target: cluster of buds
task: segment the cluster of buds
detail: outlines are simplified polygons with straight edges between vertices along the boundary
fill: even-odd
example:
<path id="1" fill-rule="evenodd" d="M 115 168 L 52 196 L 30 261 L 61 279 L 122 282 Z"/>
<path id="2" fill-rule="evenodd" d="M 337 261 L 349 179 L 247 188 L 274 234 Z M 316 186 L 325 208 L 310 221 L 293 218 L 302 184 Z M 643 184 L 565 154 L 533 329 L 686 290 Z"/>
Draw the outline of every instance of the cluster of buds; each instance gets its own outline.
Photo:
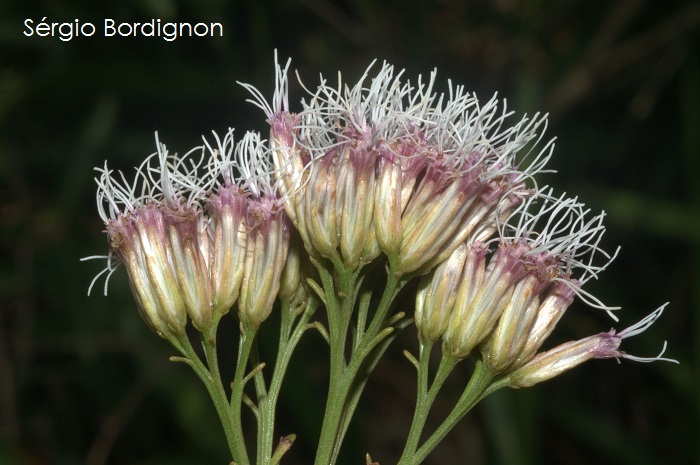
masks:
<path id="1" fill-rule="evenodd" d="M 576 198 L 554 197 L 551 190 L 542 189 L 528 198 L 499 226 L 497 236 L 486 243 L 474 237 L 459 246 L 447 260 L 421 279 L 416 302 L 416 324 L 421 342 L 431 344 L 442 338 L 444 351 L 455 359 L 464 359 L 478 349 L 481 358 L 493 375 L 510 375 L 511 386 L 518 387 L 532 385 L 592 358 L 628 358 L 640 361 L 660 360 L 662 355 L 648 359 L 630 356 L 619 350 L 620 340 L 640 332 L 652 324 L 663 310 L 663 306 L 636 325 L 617 334 L 614 330 L 579 341 L 568 343 L 542 354 L 536 354 L 577 295 L 592 307 L 605 310 L 616 320 L 613 307 L 608 307 L 581 287 L 605 269 L 617 253 L 610 255 L 598 247 L 604 232 L 603 213 L 587 220 L 588 210 Z M 593 264 L 598 254 L 603 257 L 603 265 Z"/>
<path id="2" fill-rule="evenodd" d="M 215 327 L 221 317 L 237 304 L 241 324 L 256 329 L 268 316 L 276 299 L 289 245 L 290 227 L 268 165 L 269 151 L 256 133 L 247 133 L 237 145 L 232 130 L 222 140 L 215 135 L 216 145 L 196 148 L 181 157 L 172 154 L 157 140 L 158 151 L 146 159 L 138 169 L 135 181 L 129 184 L 121 173 L 117 176 L 106 165 L 99 169 L 97 201 L 100 215 L 105 223 L 110 246 L 106 272 L 114 272 L 113 255 L 126 267 L 132 292 L 144 319 L 161 336 L 170 340 L 183 335 L 189 318 L 196 329 L 204 333 Z"/>
<path id="3" fill-rule="evenodd" d="M 322 257 L 349 270 L 357 269 L 385 253 L 389 260 L 391 272 L 399 276 L 424 274 L 446 259 L 468 238 L 488 239 L 496 230 L 497 223 L 531 193 L 525 182 L 542 169 L 551 154 L 552 144 L 548 144 L 531 158 L 518 153 L 531 142 L 535 146 L 539 130 L 547 122 L 544 117 L 523 118 L 513 126 L 504 128 L 504 121 L 510 114 L 495 97 L 483 105 L 462 87 L 450 87 L 448 95 L 433 93 L 435 72 L 426 83 L 400 82 L 401 73 L 395 74 L 392 66 L 385 64 L 368 84 L 368 70 L 356 85 L 332 87 L 323 79 L 298 114 L 289 111 L 287 65 L 284 69 L 278 65 L 276 91 L 270 104 L 253 86 L 245 85 L 254 96 L 253 102 L 265 112 L 271 127 L 270 137 L 275 174 L 287 197 L 286 212 L 299 232 L 310 255 L 317 260 Z"/>

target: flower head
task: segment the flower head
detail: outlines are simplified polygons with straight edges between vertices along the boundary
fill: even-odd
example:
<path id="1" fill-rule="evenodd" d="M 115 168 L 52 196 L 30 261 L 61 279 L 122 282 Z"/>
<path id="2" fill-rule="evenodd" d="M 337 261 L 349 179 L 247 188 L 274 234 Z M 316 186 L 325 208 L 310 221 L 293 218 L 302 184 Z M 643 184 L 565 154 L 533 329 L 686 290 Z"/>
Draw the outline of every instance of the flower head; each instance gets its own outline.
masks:
<path id="1" fill-rule="evenodd" d="M 211 155 L 208 173 L 213 177 L 215 186 L 210 193 L 204 193 L 208 201 L 210 220 L 211 253 L 210 272 L 211 276 L 214 308 L 218 315 L 222 315 L 228 312 L 238 299 L 243 275 L 247 245 L 248 229 L 245 221 L 248 207 L 248 197 L 244 189 L 238 185 L 236 179 L 234 154 L 235 150 L 233 131 L 229 130 L 223 140 L 214 134 L 217 145 L 214 149 L 205 139 L 204 141 Z"/>
<path id="2" fill-rule="evenodd" d="M 215 149 L 205 140 L 205 148 L 199 147 L 181 157 L 169 154 L 165 147 L 158 142 L 158 152 L 150 156 L 137 170 L 136 180 L 130 185 L 121 173 L 117 177 L 106 166 L 98 171 L 98 209 L 106 227 L 110 245 L 110 256 L 89 258 L 107 258 L 109 275 L 114 271 L 113 256 L 126 266 L 132 291 L 144 318 L 161 336 L 169 339 L 183 335 L 188 317 L 199 331 L 208 331 L 240 298 L 239 311 L 242 319 L 257 327 L 267 316 L 275 299 L 288 244 L 289 227 L 266 161 L 268 150 L 258 134 L 248 133 L 236 146 L 231 129 L 222 141 L 217 135 Z"/>
<path id="3" fill-rule="evenodd" d="M 112 252 L 127 268 L 131 288 L 144 319 L 163 337 L 169 338 L 183 333 L 188 313 L 198 327 L 206 323 L 211 315 L 210 286 L 204 254 L 209 248 L 205 222 L 202 218 L 202 205 L 196 195 L 191 194 L 192 174 L 202 165 L 202 158 L 196 155 L 200 150 L 196 149 L 181 157 L 170 155 L 165 147 L 157 141 L 158 151 L 146 159 L 138 169 L 134 184 L 129 184 L 121 173 L 118 179 L 108 167 L 99 170 L 97 202 L 100 215 L 105 223 L 110 246 L 107 270 L 113 271 Z"/>
<path id="4" fill-rule="evenodd" d="M 237 159 L 241 160 L 240 165 L 245 184 L 251 193 L 249 200 L 246 217 L 248 237 L 239 307 L 239 315 L 242 323 L 257 328 L 270 314 L 280 286 L 280 279 L 286 259 L 289 246 L 290 228 L 289 220 L 284 212 L 282 202 L 277 195 L 275 183 L 271 179 L 268 163 L 268 151 L 256 133 L 248 133 L 238 145 Z"/>
<path id="5" fill-rule="evenodd" d="M 666 361 L 679 363 L 675 360 L 663 357 L 666 347 L 665 341 L 661 351 L 657 356 L 648 358 L 629 355 L 619 349 L 623 340 L 643 332 L 659 318 L 667 304 L 660 307 L 637 323 L 618 333 L 614 329 L 576 341 L 568 342 L 540 354 L 521 367 L 509 374 L 507 378 L 508 385 L 515 388 L 528 387 L 556 376 L 590 359 L 614 358 L 618 359 L 624 358 L 639 362 Z"/>
<path id="6" fill-rule="evenodd" d="M 422 343 L 432 343 L 441 337 L 447 328 L 457 295 L 457 291 L 468 254 L 467 245 L 462 243 L 449 258 L 436 267 L 433 273 L 426 275 L 421 279 L 416 296 L 415 323 L 418 330 L 418 336 Z"/>

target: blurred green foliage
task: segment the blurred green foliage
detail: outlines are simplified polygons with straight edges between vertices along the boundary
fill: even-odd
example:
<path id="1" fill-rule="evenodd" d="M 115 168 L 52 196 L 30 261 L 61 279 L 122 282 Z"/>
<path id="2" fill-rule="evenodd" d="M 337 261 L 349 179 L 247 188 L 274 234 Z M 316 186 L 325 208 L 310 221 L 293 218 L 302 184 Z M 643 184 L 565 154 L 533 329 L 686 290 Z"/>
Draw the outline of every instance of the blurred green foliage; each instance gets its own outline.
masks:
<path id="1" fill-rule="evenodd" d="M 334 80 L 337 69 L 352 83 L 374 58 L 390 61 L 412 78 L 438 67 L 442 89 L 449 78 L 487 99 L 497 90 L 516 113 L 550 112 L 549 135 L 559 138 L 551 166 L 560 172 L 539 180 L 581 197 L 594 209 L 609 211 L 607 249 L 622 245 L 620 256 L 599 281 L 587 287 L 609 304 L 622 305 L 621 328 L 670 299 L 671 306 L 654 328 L 624 347 L 634 354 L 653 355 L 667 338 L 670 356 L 681 360 L 681 365 L 593 362 L 542 385 L 526 390 L 501 392 L 486 400 L 428 460 L 434 464 L 694 464 L 700 462 L 700 65 L 699 41 L 700 3 L 691 1 L 605 0 L 388 1 L 272 0 L 251 1 L 139 0 L 104 2 L 7 0 L 0 7 L 0 464 L 162 464 L 227 463 L 224 437 L 206 393 L 188 368 L 167 361 L 173 351 L 140 321 L 121 271 L 110 282 L 109 297 L 102 296 L 101 280 L 89 298 L 85 290 L 102 265 L 77 259 L 107 251 L 94 203 L 93 166 L 105 163 L 128 171 L 154 150 L 154 130 L 171 150 L 186 151 L 212 130 L 265 130 L 264 117 L 235 81 L 251 82 L 269 96 L 273 85 L 273 50 L 290 57 L 305 82 L 314 86 L 319 72 Z M 415 349 L 415 337 L 409 330 L 401 336 L 373 378 L 345 450 L 345 463 L 362 463 L 366 451 L 384 465 L 396 459 L 409 424 L 415 390 L 412 368 L 400 355 L 402 348 Z M 301 345 L 283 393 L 279 434 L 299 434 L 287 463 L 310 463 L 323 407 L 326 363 L 320 338 L 310 335 Z M 144 21 L 217 21 L 225 24 L 224 38 L 183 38 L 169 43 L 161 39 L 95 37 L 69 40 L 23 36 L 23 20 L 47 21 Z M 611 322 L 599 313 L 576 303 L 553 336 L 564 341 L 609 329 Z M 223 344 L 224 374 L 232 371 L 235 338 Z M 237 326 L 231 317 L 220 334 L 234 334 Z M 447 396 L 437 404 L 444 414 L 453 400 Z M 292 87 L 292 102 L 304 95 L 299 85 Z M 267 328 L 274 340 L 274 321 Z"/>

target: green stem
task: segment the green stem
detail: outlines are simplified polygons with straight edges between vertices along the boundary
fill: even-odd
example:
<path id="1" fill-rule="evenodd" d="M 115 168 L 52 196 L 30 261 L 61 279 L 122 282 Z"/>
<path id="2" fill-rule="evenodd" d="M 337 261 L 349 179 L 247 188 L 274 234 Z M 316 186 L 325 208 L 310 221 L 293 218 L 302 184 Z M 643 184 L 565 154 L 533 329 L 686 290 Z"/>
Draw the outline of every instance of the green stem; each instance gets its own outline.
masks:
<path id="1" fill-rule="evenodd" d="M 236 424 L 235 413 L 228 401 L 227 395 L 221 381 L 216 349 L 216 325 L 214 323 L 206 335 L 202 335 L 203 345 L 207 362 L 208 368 L 204 364 L 193 348 L 186 334 L 176 340 L 178 344 L 172 343 L 186 358 L 185 362 L 192 367 L 204 384 L 214 404 L 222 425 L 233 460 L 240 465 L 249 465 L 244 439 L 241 433 L 240 420 Z"/>
<path id="2" fill-rule="evenodd" d="M 229 403 L 232 414 L 232 418 L 234 430 L 237 432 L 235 440 L 235 450 L 240 452 L 233 457 L 238 465 L 249 465 L 250 463 L 245 442 L 243 435 L 242 418 L 242 409 L 244 393 L 246 370 L 257 331 L 252 329 L 248 329 L 241 325 L 238 357 L 232 387 L 231 398 Z"/>
<path id="3" fill-rule="evenodd" d="M 253 344 L 250 358 L 251 364 L 251 369 L 257 370 L 253 378 L 256 392 L 258 413 L 257 419 L 258 423 L 257 434 L 257 444 L 256 465 L 262 465 L 268 462 L 270 457 L 268 448 L 264 447 L 267 442 L 266 437 L 271 426 L 270 424 L 270 416 L 267 389 L 262 369 L 257 369 L 261 366 L 257 338 Z"/>
<path id="4" fill-rule="evenodd" d="M 283 302 L 281 308 L 282 313 L 280 329 L 280 336 L 277 356 L 269 388 L 265 393 L 265 398 L 258 398 L 259 406 L 258 459 L 257 463 L 261 465 L 272 464 L 274 432 L 276 417 L 276 407 L 284 377 L 295 348 L 303 334 L 308 328 L 307 324 L 318 306 L 318 301 L 311 296 L 298 322 L 294 325 L 295 316 L 289 302 Z"/>
<path id="5" fill-rule="evenodd" d="M 358 306 L 358 314 L 354 338 L 353 339 L 353 351 L 357 350 L 364 334 L 366 326 L 367 317 L 373 293 L 371 290 L 367 290 L 359 293 Z"/>
<path id="6" fill-rule="evenodd" d="M 380 334 L 377 338 L 381 339 L 372 348 L 370 355 L 364 361 L 355 377 L 355 382 L 351 389 L 348 397 L 346 401 L 346 405 L 339 431 L 339 437 L 344 438 L 366 383 L 370 375 L 389 346 L 399 332 L 413 320 L 405 318 L 395 324 L 393 330 L 385 335 Z M 338 441 L 334 453 L 334 461 L 339 452 L 342 441 Z"/>
<path id="7" fill-rule="evenodd" d="M 400 464 L 413 456 L 418 448 L 419 442 L 428 416 L 437 395 L 449 375 L 457 364 L 458 360 L 452 357 L 443 354 L 441 361 L 432 384 L 429 387 L 429 365 L 430 355 L 433 345 L 432 341 L 421 344 L 419 357 L 416 404 L 413 418 L 405 447 L 399 462 Z"/>
<path id="8" fill-rule="evenodd" d="M 367 358 L 378 345 L 383 352 L 387 347 L 381 348 L 381 341 L 390 335 L 391 331 L 383 333 L 387 314 L 396 295 L 406 281 L 393 274 L 389 274 L 383 295 L 368 329 L 362 336 L 359 343 L 354 343 L 349 364 L 345 358 L 345 346 L 348 329 L 358 291 L 356 286 L 359 270 L 352 272 L 339 271 L 340 290 L 343 295 L 342 304 L 338 303 L 330 273 L 319 266 L 319 271 L 322 280 L 327 301 L 336 301 L 334 305 L 327 305 L 331 343 L 331 361 L 328 397 L 316 458 L 315 465 L 333 465 L 336 460 L 358 398 L 365 384 L 367 373 L 364 380 L 358 380 L 357 376 Z M 340 311 L 340 315 L 331 315 L 335 309 Z"/>
<path id="9" fill-rule="evenodd" d="M 342 411 L 344 406 L 348 387 L 345 375 L 346 371 L 345 344 L 348 329 L 347 324 L 350 320 L 349 315 L 343 315 L 353 291 L 347 291 L 354 288 L 354 282 L 349 284 L 348 280 L 352 275 L 345 274 L 340 280 L 340 290 L 344 295 L 342 305 L 336 292 L 332 274 L 327 268 L 320 266 L 319 271 L 325 295 L 329 326 L 330 346 L 330 369 L 328 395 L 316 458 L 316 465 L 330 465 L 337 437 L 338 427 L 342 418 Z"/>
<path id="10" fill-rule="evenodd" d="M 474 372 L 468 384 L 453 410 L 438 428 L 423 444 L 414 454 L 402 458 L 397 465 L 419 465 L 427 456 L 468 412 L 475 405 L 483 398 L 489 387 L 493 378 L 493 374 L 491 373 L 483 362 L 480 359 L 476 364 Z"/>
<path id="11" fill-rule="evenodd" d="M 371 323 L 364 336 L 363 341 L 368 339 L 371 340 L 383 329 L 387 314 L 395 298 L 398 293 L 409 280 L 406 278 L 402 278 L 390 271 L 387 276 L 387 281 L 382 298 L 372 319 Z"/>

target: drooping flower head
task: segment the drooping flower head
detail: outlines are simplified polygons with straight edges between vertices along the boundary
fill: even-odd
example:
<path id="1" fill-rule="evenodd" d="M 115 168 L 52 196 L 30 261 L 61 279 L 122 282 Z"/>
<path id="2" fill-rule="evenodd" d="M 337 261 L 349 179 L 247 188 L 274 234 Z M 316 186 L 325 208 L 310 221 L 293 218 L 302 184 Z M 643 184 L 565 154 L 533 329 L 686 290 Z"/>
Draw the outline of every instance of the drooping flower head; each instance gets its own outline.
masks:
<path id="1" fill-rule="evenodd" d="M 619 349 L 623 340 L 643 332 L 653 324 L 661 315 L 667 304 L 665 304 L 635 324 L 618 333 L 613 329 L 607 332 L 562 344 L 552 349 L 537 355 L 521 367 L 515 370 L 507 376 L 508 385 L 514 388 L 529 387 L 541 382 L 552 378 L 579 365 L 587 360 L 611 358 L 620 359 L 624 358 L 639 362 L 667 361 L 678 364 L 676 360 L 662 357 L 666 349 L 666 341 L 661 351 L 657 356 L 648 358 L 629 355 Z"/>

